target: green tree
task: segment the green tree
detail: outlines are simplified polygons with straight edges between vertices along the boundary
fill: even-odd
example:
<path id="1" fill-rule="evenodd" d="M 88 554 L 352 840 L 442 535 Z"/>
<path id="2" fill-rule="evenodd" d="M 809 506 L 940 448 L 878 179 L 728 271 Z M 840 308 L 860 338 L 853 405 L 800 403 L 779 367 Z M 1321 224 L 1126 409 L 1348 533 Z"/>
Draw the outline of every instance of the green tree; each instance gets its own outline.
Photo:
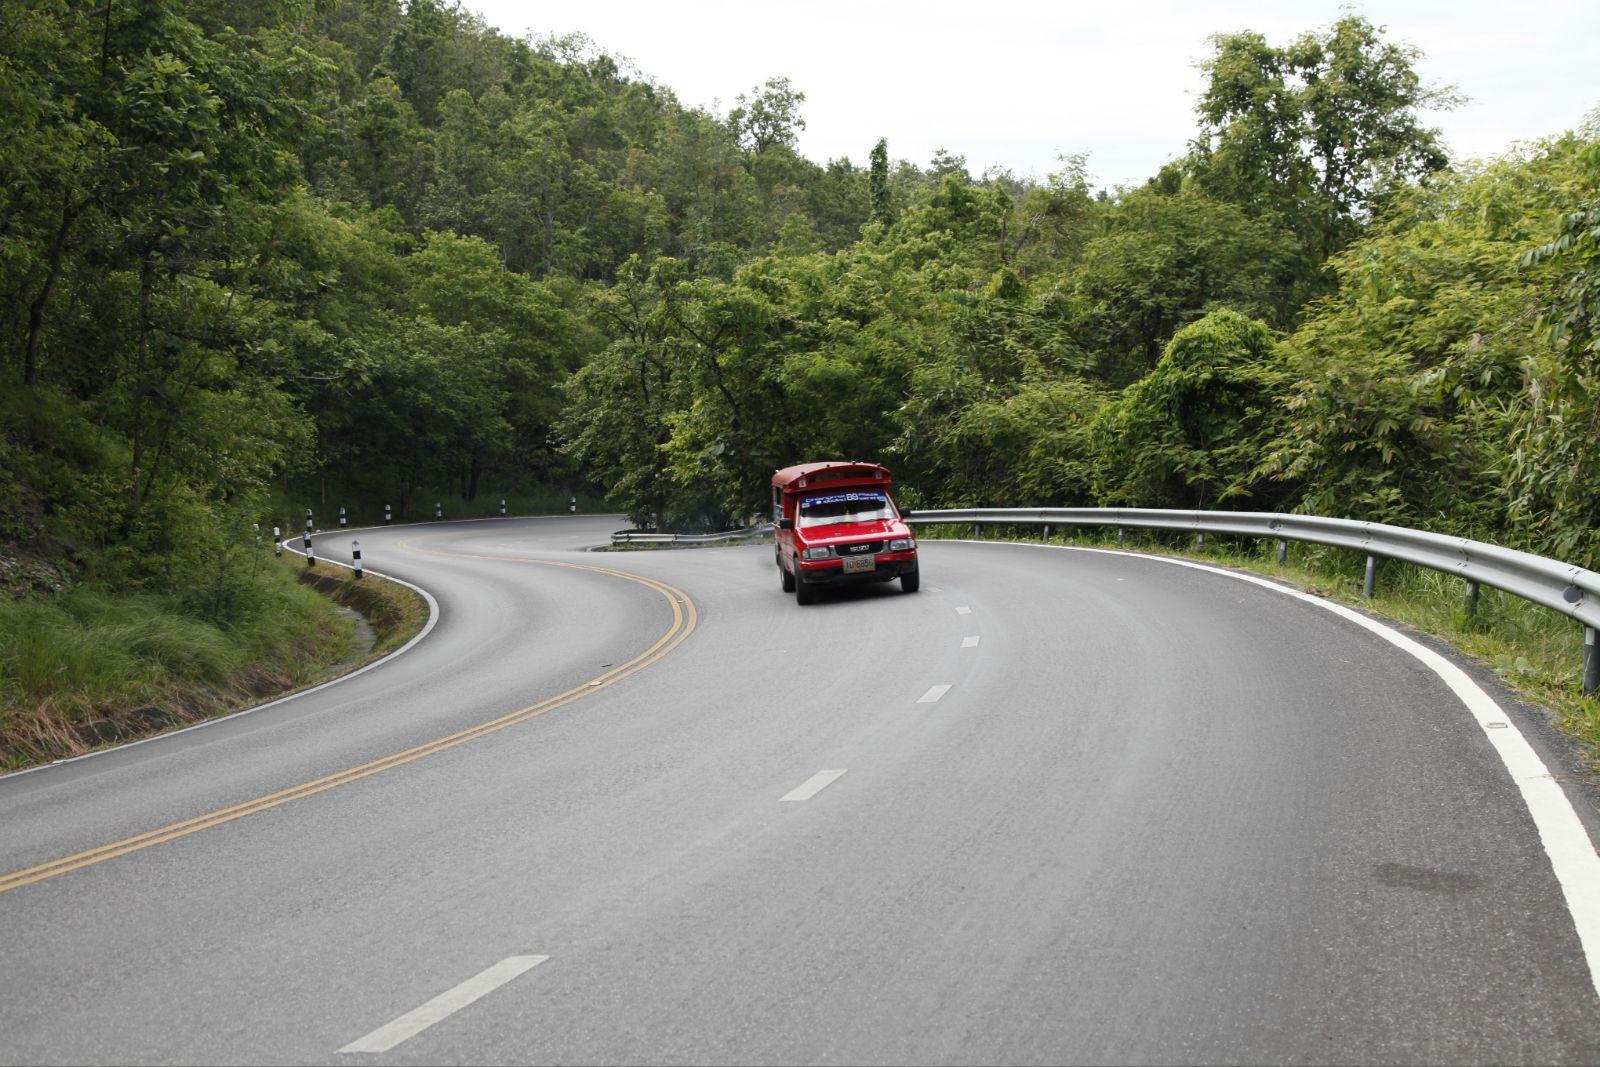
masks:
<path id="1" fill-rule="evenodd" d="M 1099 412 L 1091 429 L 1097 497 L 1103 505 L 1206 508 L 1245 495 L 1262 441 L 1268 438 L 1281 410 L 1276 401 L 1285 379 L 1269 327 L 1234 311 L 1221 309 L 1189 325 L 1174 335 L 1154 369 Z"/>
<path id="2" fill-rule="evenodd" d="M 741 147 L 758 154 L 778 146 L 793 147 L 799 131 L 807 126 L 799 110 L 806 98 L 804 92 L 795 89 L 787 77 L 774 77 L 749 92 L 738 96 L 736 106 L 729 111 L 728 122 L 735 132 Z"/>
<path id="3" fill-rule="evenodd" d="M 1194 144 L 1199 176 L 1211 193 L 1256 210 L 1270 210 L 1304 236 L 1309 249 L 1325 260 L 1352 239 L 1387 192 L 1441 169 L 1447 161 L 1437 131 L 1422 124 L 1420 111 L 1454 106 L 1457 98 L 1449 91 L 1424 87 L 1414 68 L 1422 55 L 1417 48 L 1384 40 L 1383 30 L 1359 15 L 1345 15 L 1323 31 L 1303 34 L 1285 47 L 1273 47 L 1259 33 L 1245 32 L 1212 37 L 1213 54 L 1200 65 L 1208 82 L 1195 107 L 1202 125 Z"/>
<path id="4" fill-rule="evenodd" d="M 879 138 L 870 153 L 869 188 L 871 203 L 871 221 L 886 225 L 891 224 L 894 220 L 894 212 L 889 183 L 889 164 L 886 138 Z"/>

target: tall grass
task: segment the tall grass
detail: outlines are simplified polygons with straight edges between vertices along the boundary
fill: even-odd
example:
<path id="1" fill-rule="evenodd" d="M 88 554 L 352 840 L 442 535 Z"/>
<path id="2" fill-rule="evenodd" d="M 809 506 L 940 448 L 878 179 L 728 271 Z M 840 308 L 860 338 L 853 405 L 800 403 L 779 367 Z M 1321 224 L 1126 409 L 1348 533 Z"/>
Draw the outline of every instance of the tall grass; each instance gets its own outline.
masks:
<path id="1" fill-rule="evenodd" d="M 1123 550 L 1195 559 L 1273 577 L 1304 590 L 1367 610 L 1439 637 L 1488 666 L 1509 689 L 1556 712 L 1564 730 L 1584 743 L 1590 760 L 1600 765 L 1600 697 L 1580 694 L 1583 626 L 1557 613 L 1498 590 L 1482 586 L 1476 604 L 1468 611 L 1465 582 L 1443 573 L 1395 561 L 1379 560 L 1375 597 L 1363 596 L 1365 556 L 1357 551 L 1291 542 L 1286 564 L 1277 563 L 1275 541 L 1208 534 L 1205 546 L 1196 549 L 1192 534 L 1163 531 L 1126 530 Z M 1087 528 L 1054 532 L 1049 543 L 1116 548 L 1115 532 L 1109 529 Z M 1008 527 L 984 524 L 983 538 L 1040 542 L 1041 526 Z M 972 536 L 969 526 L 918 526 L 918 537 L 929 540 Z"/>
<path id="2" fill-rule="evenodd" d="M 198 574 L 185 596 L 113 595 L 82 586 L 51 600 L 0 601 L 0 767 L 79 753 L 95 744 L 198 718 L 268 692 L 281 691 L 313 680 L 355 652 L 355 625 L 327 599 L 299 582 L 291 568 L 270 564 L 248 567 L 219 584 L 214 575 Z"/>

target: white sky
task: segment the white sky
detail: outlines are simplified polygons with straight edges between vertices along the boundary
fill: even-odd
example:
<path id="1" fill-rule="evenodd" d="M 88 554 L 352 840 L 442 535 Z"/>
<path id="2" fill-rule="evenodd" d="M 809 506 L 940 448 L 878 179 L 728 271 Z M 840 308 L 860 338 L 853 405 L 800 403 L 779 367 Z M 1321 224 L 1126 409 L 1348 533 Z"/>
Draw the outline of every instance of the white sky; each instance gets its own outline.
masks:
<path id="1" fill-rule="evenodd" d="M 774 75 L 788 76 L 807 95 L 800 149 L 818 162 L 844 155 L 862 164 L 878 136 L 888 137 L 891 156 L 923 164 L 941 147 L 966 157 L 974 175 L 993 163 L 1042 178 L 1062 153 L 1088 152 L 1090 170 L 1099 184 L 1139 183 L 1184 149 L 1194 130 L 1192 105 L 1201 80 L 1194 66 L 1212 33 L 1254 28 L 1276 44 L 1339 17 L 1339 0 L 1101 0 L 1097 4 L 1016 0 L 1003 5 L 937 0 L 774 2 L 767 0 L 588 0 L 581 4 L 530 4 L 523 0 L 464 0 L 491 24 L 512 35 L 580 32 L 674 90 L 683 102 L 725 112 L 738 94 Z M 1349 6 L 1426 53 L 1419 70 L 1427 83 L 1455 85 L 1470 101 L 1453 112 L 1432 114 L 1455 156 L 1495 155 L 1513 142 L 1571 129 L 1600 105 L 1600 1 L 1587 0 L 1368 0 Z"/>

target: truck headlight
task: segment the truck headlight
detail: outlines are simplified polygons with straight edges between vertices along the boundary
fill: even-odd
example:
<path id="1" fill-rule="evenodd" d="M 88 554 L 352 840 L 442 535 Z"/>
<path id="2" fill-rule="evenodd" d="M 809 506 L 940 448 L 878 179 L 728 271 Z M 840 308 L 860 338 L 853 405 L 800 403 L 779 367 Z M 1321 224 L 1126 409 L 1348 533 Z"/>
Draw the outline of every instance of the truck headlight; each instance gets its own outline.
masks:
<path id="1" fill-rule="evenodd" d="M 818 547 L 809 547 L 804 550 L 803 554 L 803 558 L 809 560 L 825 559 L 832 556 L 832 552 L 831 548 L 824 546 Z"/>
<path id="2" fill-rule="evenodd" d="M 891 540 L 889 544 L 889 550 L 893 552 L 900 552 L 913 550 L 915 546 L 915 542 L 913 538 L 897 538 Z"/>

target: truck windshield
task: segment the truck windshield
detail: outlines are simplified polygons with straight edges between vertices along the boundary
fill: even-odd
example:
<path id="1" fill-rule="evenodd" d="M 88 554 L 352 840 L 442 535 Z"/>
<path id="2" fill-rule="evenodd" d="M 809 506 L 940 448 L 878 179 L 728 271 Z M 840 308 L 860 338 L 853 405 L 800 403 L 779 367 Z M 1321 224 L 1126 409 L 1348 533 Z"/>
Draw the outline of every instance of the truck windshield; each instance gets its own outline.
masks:
<path id="1" fill-rule="evenodd" d="M 802 528 L 836 524 L 893 519 L 893 513 L 886 495 L 879 490 L 864 490 L 808 496 L 800 501 L 798 524 Z"/>

